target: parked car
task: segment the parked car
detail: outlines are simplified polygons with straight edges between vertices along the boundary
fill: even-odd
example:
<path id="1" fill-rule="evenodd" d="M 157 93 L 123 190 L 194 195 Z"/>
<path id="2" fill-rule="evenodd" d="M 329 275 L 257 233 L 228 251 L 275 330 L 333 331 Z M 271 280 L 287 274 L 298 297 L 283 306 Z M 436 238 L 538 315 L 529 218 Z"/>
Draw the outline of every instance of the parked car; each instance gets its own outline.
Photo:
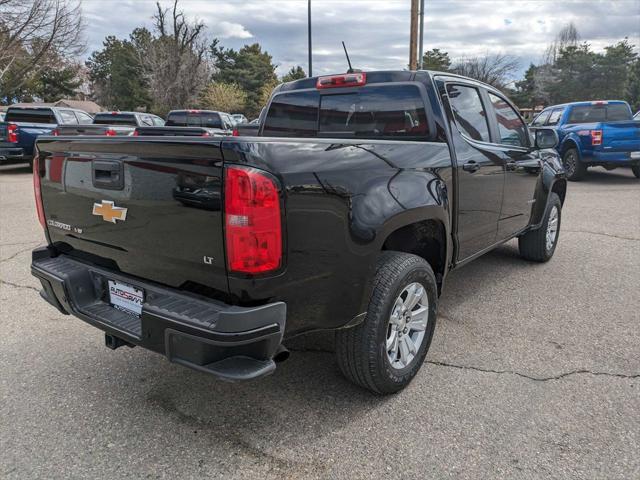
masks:
<path id="1" fill-rule="evenodd" d="M 238 132 L 238 136 L 254 136 L 258 134 L 261 122 L 263 120 L 266 113 L 266 109 L 264 107 L 261 111 L 260 116 L 250 122 L 239 125 L 236 127 Z"/>
<path id="2" fill-rule="evenodd" d="M 226 113 L 216 111 L 191 109 L 189 110 L 176 110 L 169 112 L 164 128 L 151 128 L 147 127 L 137 129 L 136 136 L 227 136 L 238 135 L 234 130 L 234 125 L 230 115 Z"/>
<path id="3" fill-rule="evenodd" d="M 233 118 L 237 125 L 245 124 L 248 123 L 248 119 L 242 114 L 231 114 L 232 118 Z"/>
<path id="4" fill-rule="evenodd" d="M 75 126 L 71 125 L 62 126 L 56 129 L 56 134 L 61 136 L 78 135 L 94 135 L 115 136 L 132 135 L 137 127 L 146 126 L 160 126 L 164 125 L 164 119 L 150 113 L 140 112 L 114 111 L 97 113 L 93 119 L 92 124 Z"/>
<path id="5" fill-rule="evenodd" d="M 633 119 L 634 117 L 634 120 L 640 120 L 640 111 L 639 111 L 634 115 Z"/>
<path id="6" fill-rule="evenodd" d="M 5 112 L 0 112 L 0 122 L 3 122 L 5 118 L 6 114 Z"/>
<path id="7" fill-rule="evenodd" d="M 512 103 L 495 88 L 457 75 L 433 72 L 383 71 L 304 78 L 275 89 L 257 137 L 66 139 L 47 137 L 38 141 L 39 156 L 35 169 L 36 206 L 49 246 L 33 250 L 32 273 L 41 281 L 43 298 L 63 313 L 70 313 L 106 332 L 106 346 L 139 345 L 165 355 L 169 360 L 228 380 L 248 380 L 268 374 L 288 355 L 283 343 L 297 334 L 317 330 L 335 330 L 337 361 L 346 378 L 381 395 L 399 391 L 409 383 L 423 363 L 434 331 L 438 301 L 449 271 L 516 237 L 522 258 L 543 263 L 553 256 L 558 240 L 566 185 L 554 129 L 537 129 L 533 144 L 528 129 Z"/>
<path id="8" fill-rule="evenodd" d="M 561 155 L 568 179 L 575 181 L 582 179 L 590 166 L 602 166 L 609 170 L 621 167 L 631 167 L 635 176 L 640 179 L 640 123 L 633 121 L 631 108 L 624 101 L 591 101 L 589 102 L 578 102 L 548 107 L 537 116 L 531 124 L 534 129 L 541 126 L 556 128 L 560 141 L 558 150 Z"/>
<path id="9" fill-rule="evenodd" d="M 92 118 L 89 114 L 81 110 L 68 108 L 35 105 L 15 107 L 10 106 L 7 110 L 4 121 L 0 123 L 0 163 L 15 163 L 32 162 L 35 141 L 38 136 L 54 134 L 56 129 L 66 125 L 75 125 L 92 122 Z"/>

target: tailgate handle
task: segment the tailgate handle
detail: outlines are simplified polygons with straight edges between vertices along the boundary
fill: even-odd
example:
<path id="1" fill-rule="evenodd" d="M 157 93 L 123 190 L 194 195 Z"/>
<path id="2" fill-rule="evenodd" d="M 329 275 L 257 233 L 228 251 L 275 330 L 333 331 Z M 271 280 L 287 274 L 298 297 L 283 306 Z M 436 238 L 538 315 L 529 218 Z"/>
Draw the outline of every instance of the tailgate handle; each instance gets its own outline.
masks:
<path id="1" fill-rule="evenodd" d="M 104 160 L 92 160 L 92 172 L 93 186 L 97 188 L 116 190 L 122 190 L 124 186 L 123 163 L 116 160 L 112 161 Z"/>

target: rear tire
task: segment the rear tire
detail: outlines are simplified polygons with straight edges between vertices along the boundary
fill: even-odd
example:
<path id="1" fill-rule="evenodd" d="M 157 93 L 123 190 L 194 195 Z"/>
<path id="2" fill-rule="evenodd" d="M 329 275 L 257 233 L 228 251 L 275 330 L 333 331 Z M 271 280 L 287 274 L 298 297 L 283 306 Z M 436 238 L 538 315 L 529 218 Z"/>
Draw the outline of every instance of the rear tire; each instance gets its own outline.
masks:
<path id="1" fill-rule="evenodd" d="M 561 221 L 561 211 L 562 205 L 558 195 L 552 192 L 547 205 L 541 226 L 534 230 L 528 232 L 518 238 L 519 244 L 519 250 L 522 257 L 528 260 L 538 262 L 546 262 L 551 259 L 555 251 L 559 237 Z"/>
<path id="2" fill-rule="evenodd" d="M 635 165 L 631 167 L 633 173 L 636 178 L 640 179 L 640 165 Z"/>
<path id="3" fill-rule="evenodd" d="M 562 157 L 562 161 L 568 180 L 573 181 L 580 181 L 586 174 L 587 170 L 587 166 L 580 161 L 578 150 L 575 148 L 570 148 L 565 151 Z"/>
<path id="4" fill-rule="evenodd" d="M 372 292 L 364 321 L 357 326 L 336 331 L 336 354 L 338 366 L 346 378 L 358 385 L 378 394 L 390 394 L 400 391 L 409 384 L 422 365 L 432 339 L 436 321 L 437 303 L 437 287 L 434 274 L 429 264 L 421 257 L 400 252 L 386 251 L 381 254 L 373 283 Z"/>

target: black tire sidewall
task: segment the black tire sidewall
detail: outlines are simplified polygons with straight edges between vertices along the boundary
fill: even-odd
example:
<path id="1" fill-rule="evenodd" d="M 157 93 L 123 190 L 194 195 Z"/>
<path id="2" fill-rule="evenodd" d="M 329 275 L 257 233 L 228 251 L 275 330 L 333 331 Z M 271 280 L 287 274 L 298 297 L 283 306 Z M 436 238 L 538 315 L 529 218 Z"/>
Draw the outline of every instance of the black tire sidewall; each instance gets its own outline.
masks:
<path id="1" fill-rule="evenodd" d="M 384 303 L 384 307 L 377 313 L 377 327 L 376 336 L 378 371 L 383 373 L 383 380 L 388 390 L 398 390 L 404 387 L 416 374 L 422 365 L 432 339 L 435 328 L 437 309 L 437 288 L 432 271 L 426 264 L 414 264 L 395 278 Z M 397 298 L 407 285 L 417 281 L 426 289 L 429 302 L 429 318 L 422 343 L 416 355 L 410 364 L 402 369 L 394 369 L 389 362 L 386 350 L 386 343 L 388 324 L 392 309 Z"/>

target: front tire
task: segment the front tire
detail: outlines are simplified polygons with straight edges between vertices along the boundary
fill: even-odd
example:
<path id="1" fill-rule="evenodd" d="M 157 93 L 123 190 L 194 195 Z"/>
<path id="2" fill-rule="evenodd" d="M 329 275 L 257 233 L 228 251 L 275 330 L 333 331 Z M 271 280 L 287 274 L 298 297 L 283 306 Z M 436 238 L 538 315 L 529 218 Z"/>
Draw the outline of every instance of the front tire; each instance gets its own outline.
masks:
<path id="1" fill-rule="evenodd" d="M 569 148 L 564 153 L 562 157 L 562 161 L 566 174 L 568 180 L 573 181 L 578 181 L 584 178 L 587 171 L 587 167 L 584 163 L 580 161 L 578 150 L 575 148 Z"/>
<path id="2" fill-rule="evenodd" d="M 378 263 L 366 317 L 358 326 L 336 331 L 336 355 L 338 365 L 344 376 L 356 384 L 378 394 L 390 394 L 400 391 L 409 384 L 422 365 L 432 339 L 436 321 L 437 303 L 437 287 L 434 274 L 429 264 L 421 257 L 400 252 L 384 251 Z"/>
<path id="3" fill-rule="evenodd" d="M 561 220 L 561 211 L 562 205 L 558 195 L 552 192 L 548 202 L 542 224 L 539 228 L 528 232 L 518 238 L 519 244 L 519 250 L 522 257 L 531 261 L 542 262 L 546 262 L 551 259 L 555 251 L 559 237 Z"/>

